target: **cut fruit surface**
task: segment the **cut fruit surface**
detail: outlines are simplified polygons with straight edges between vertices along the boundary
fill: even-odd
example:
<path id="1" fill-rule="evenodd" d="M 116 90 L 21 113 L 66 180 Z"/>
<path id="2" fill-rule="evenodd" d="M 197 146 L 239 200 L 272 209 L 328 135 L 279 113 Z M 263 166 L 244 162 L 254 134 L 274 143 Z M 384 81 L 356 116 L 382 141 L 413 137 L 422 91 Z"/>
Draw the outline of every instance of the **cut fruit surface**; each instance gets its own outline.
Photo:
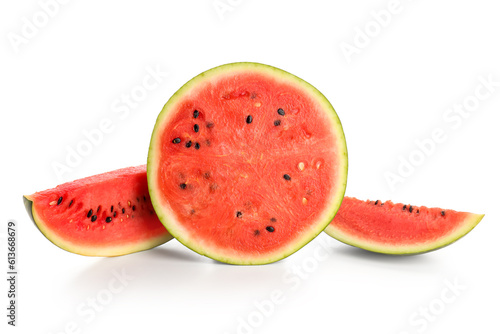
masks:
<path id="1" fill-rule="evenodd" d="M 41 232 L 52 242 L 61 248 L 74 253 L 91 256 L 114 256 L 127 254 L 152 248 L 173 239 L 158 219 L 149 198 L 147 183 L 146 165 L 126 168 L 77 180 L 60 185 L 54 188 L 23 197 L 27 211 Z"/>
<path id="2" fill-rule="evenodd" d="M 334 216 L 342 200 L 346 185 L 347 169 L 347 151 L 341 124 L 332 106 L 324 96 L 308 83 L 280 69 L 256 63 L 235 63 L 214 68 L 195 77 L 176 92 L 167 103 L 158 117 L 151 140 L 148 158 L 148 180 L 152 201 L 159 218 L 171 233 L 183 244 L 199 253 L 223 262 L 238 264 L 262 264 L 279 260 L 295 252 L 320 233 Z"/>
<path id="3" fill-rule="evenodd" d="M 428 208 L 424 206 L 415 206 L 404 204 L 396 204 L 389 201 L 364 201 L 351 197 L 346 196 L 339 210 L 333 220 L 325 230 L 327 234 L 347 244 L 375 252 L 391 254 L 413 254 L 426 252 L 440 248 L 450 244 L 459 239 L 469 232 L 480 222 L 484 215 L 437 208 Z"/>

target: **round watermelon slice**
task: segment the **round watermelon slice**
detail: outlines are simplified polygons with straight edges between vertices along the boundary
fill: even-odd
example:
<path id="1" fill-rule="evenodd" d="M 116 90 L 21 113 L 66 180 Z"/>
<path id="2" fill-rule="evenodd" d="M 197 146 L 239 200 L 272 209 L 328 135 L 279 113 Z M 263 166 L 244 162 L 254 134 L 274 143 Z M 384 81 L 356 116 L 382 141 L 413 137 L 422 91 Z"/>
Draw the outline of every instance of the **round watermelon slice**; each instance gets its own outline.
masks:
<path id="1" fill-rule="evenodd" d="M 218 261 L 235 264 L 264 264 L 282 259 L 295 252 L 324 230 L 339 208 L 345 191 L 347 174 L 347 153 L 345 139 L 339 118 L 328 100 L 314 87 L 292 74 L 270 66 L 254 63 L 233 63 L 214 68 L 195 77 L 178 90 L 166 104 L 157 119 L 151 139 L 148 158 L 148 182 L 152 203 L 159 218 L 172 235 L 189 248 Z"/>
<path id="2" fill-rule="evenodd" d="M 123 255 L 152 248 L 169 241 L 172 237 L 157 218 L 149 198 L 146 170 L 146 165 L 141 166 L 125 168 L 69 182 L 47 190 L 23 197 L 28 213 L 38 228 L 51 242 L 65 250 L 82 255 L 93 256 L 112 256 Z"/>
<path id="3" fill-rule="evenodd" d="M 471 231 L 482 219 L 485 215 L 438 208 L 431 208 L 406 204 L 368 200 L 364 201 L 351 197 L 346 196 L 336 216 L 325 230 L 326 233 L 344 243 L 374 252 L 399 255 L 423 253 L 438 249 L 453 243 Z"/>

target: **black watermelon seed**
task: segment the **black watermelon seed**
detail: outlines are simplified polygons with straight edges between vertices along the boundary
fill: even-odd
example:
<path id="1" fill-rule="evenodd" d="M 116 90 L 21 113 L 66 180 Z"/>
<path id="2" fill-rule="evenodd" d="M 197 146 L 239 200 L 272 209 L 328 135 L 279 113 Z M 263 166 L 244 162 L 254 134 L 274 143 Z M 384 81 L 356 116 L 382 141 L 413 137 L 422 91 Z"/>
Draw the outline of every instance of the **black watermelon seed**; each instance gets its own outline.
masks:
<path id="1" fill-rule="evenodd" d="M 124 214 L 125 213 L 125 209 L 123 207 L 122 209 L 122 213 Z"/>
<path id="2" fill-rule="evenodd" d="M 117 215 L 117 211 L 115 211 L 113 215 L 113 217 L 116 217 Z"/>
<path id="3" fill-rule="evenodd" d="M 112 221 L 112 217 L 108 217 L 104 220 L 108 223 Z"/>
<path id="4" fill-rule="evenodd" d="M 409 211 L 411 214 L 413 210 L 413 208 L 410 204 Z"/>
<path id="5" fill-rule="evenodd" d="M 276 222 L 277 220 L 277 219 L 273 217 L 269 220 L 272 222 Z"/>
<path id="6" fill-rule="evenodd" d="M 101 207 L 100 205 L 99 205 L 96 212 L 97 213 L 100 211 Z"/>
<path id="7" fill-rule="evenodd" d="M 257 236 L 261 233 L 260 232 L 259 230 L 255 230 L 254 233 L 255 236 Z"/>
<path id="8" fill-rule="evenodd" d="M 267 226 L 266 229 L 268 232 L 274 232 L 275 230 L 276 229 L 272 226 Z"/>
<path id="9" fill-rule="evenodd" d="M 193 114 L 193 118 L 196 118 L 194 119 L 198 118 L 199 114 L 199 111 L 198 110 L 194 110 Z"/>
<path id="10" fill-rule="evenodd" d="M 57 202 L 57 205 L 60 205 L 63 199 L 62 195 L 61 198 L 60 196 Z"/>
<path id="11" fill-rule="evenodd" d="M 283 177 L 285 180 L 290 181 L 291 180 L 291 176 L 287 174 L 284 174 Z"/>
<path id="12" fill-rule="evenodd" d="M 132 205 L 132 210 L 135 211 L 136 209 L 135 204 L 133 207 Z"/>
<path id="13" fill-rule="evenodd" d="M 441 215 L 444 216 L 445 216 L 445 211 L 441 211 Z"/>
<path id="14" fill-rule="evenodd" d="M 189 142 L 186 142 L 185 147 L 188 148 L 192 146 L 192 142 L 191 141 L 187 141 Z"/>
<path id="15" fill-rule="evenodd" d="M 146 196 L 143 196 L 143 200 L 146 201 L 147 201 Z"/>
<path id="16" fill-rule="evenodd" d="M 420 211 L 419 210 L 418 208 L 416 212 L 418 215 Z"/>
<path id="17" fill-rule="evenodd" d="M 236 214 L 237 219 L 238 218 L 241 218 L 242 216 L 242 212 L 238 211 Z"/>
<path id="18" fill-rule="evenodd" d="M 404 212 L 406 209 L 407 205 L 404 205 L 402 209 Z"/>
<path id="19" fill-rule="evenodd" d="M 209 179 L 210 177 L 210 172 L 205 172 L 203 175 L 203 176 L 205 179 Z"/>
<path id="20" fill-rule="evenodd" d="M 285 111 L 281 108 L 280 107 L 277 111 L 279 115 L 284 116 L 285 115 Z"/>
<path id="21" fill-rule="evenodd" d="M 90 218 L 92 215 L 93 211 L 94 210 L 90 209 L 87 214 L 87 218 Z"/>
<path id="22" fill-rule="evenodd" d="M 206 125 L 207 128 L 211 128 L 214 127 L 214 123 L 212 122 L 208 122 Z"/>
<path id="23" fill-rule="evenodd" d="M 377 205 L 379 201 L 380 200 L 376 200 L 374 204 Z"/>
<path id="24" fill-rule="evenodd" d="M 113 212 L 114 208 L 114 206 L 112 204 L 110 211 Z"/>
<path id="25" fill-rule="evenodd" d="M 200 144 L 199 143 L 195 143 L 195 146 L 194 146 L 196 150 L 199 150 L 200 146 Z"/>
<path id="26" fill-rule="evenodd" d="M 250 115 L 248 115 L 246 119 L 246 123 L 248 124 L 252 123 L 253 119 L 254 118 Z"/>
<path id="27" fill-rule="evenodd" d="M 181 183 L 180 186 L 181 189 L 186 189 L 187 185 L 186 183 Z"/>
<path id="28" fill-rule="evenodd" d="M 96 214 L 95 216 L 94 214 L 91 218 L 91 222 L 94 222 L 97 218 Z"/>
<path id="29" fill-rule="evenodd" d="M 177 144 L 181 142 L 181 139 L 177 137 L 178 138 L 174 138 L 172 141 L 172 143 Z"/>
<path id="30" fill-rule="evenodd" d="M 196 132 L 200 131 L 199 130 L 199 126 L 200 125 L 196 124 L 193 126 L 193 130 Z"/>
<path id="31" fill-rule="evenodd" d="M 274 126 L 279 126 L 281 123 L 281 121 L 279 120 L 275 120 L 274 122 Z"/>
<path id="32" fill-rule="evenodd" d="M 74 201 L 75 200 L 71 200 L 68 207 L 71 207 Z"/>

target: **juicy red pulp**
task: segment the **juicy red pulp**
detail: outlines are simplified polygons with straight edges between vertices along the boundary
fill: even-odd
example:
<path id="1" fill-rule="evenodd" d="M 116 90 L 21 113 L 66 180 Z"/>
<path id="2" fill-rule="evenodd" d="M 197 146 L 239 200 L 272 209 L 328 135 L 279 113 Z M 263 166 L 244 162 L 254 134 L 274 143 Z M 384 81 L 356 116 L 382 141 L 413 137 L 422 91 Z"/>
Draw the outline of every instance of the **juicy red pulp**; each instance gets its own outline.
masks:
<path id="1" fill-rule="evenodd" d="M 317 222 L 336 186 L 332 183 L 338 176 L 337 139 L 327 115 L 315 101 L 293 85 L 264 78 L 260 74 L 248 72 L 205 83 L 175 105 L 162 131 L 158 161 L 157 183 L 164 200 L 172 209 L 181 225 L 193 234 L 212 243 L 218 248 L 229 248 L 246 252 L 265 252 L 279 247 L 280 243 L 296 238 L 305 230 Z"/>

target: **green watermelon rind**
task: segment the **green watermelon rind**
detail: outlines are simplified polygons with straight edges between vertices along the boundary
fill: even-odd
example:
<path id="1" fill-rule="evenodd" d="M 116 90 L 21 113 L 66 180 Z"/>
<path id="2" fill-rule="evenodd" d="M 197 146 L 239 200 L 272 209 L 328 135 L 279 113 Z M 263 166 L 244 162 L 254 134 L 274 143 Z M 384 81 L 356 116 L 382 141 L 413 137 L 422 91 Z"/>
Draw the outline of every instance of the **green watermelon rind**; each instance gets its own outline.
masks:
<path id="1" fill-rule="evenodd" d="M 445 236 L 437 239 L 431 242 L 426 242 L 414 244 L 398 245 L 383 244 L 376 242 L 370 242 L 370 240 L 358 238 L 355 236 L 344 233 L 335 227 L 333 223 L 329 225 L 325 228 L 324 232 L 335 239 L 348 245 L 363 249 L 372 252 L 391 255 L 413 255 L 425 253 L 437 250 L 447 246 L 457 241 L 467 234 L 476 227 L 483 218 L 485 214 L 478 214 L 470 213 L 455 229 L 451 231 Z"/>
<path id="2" fill-rule="evenodd" d="M 160 220 L 173 236 L 188 248 L 200 254 L 224 263 L 243 265 L 254 265 L 271 263 L 285 258 L 299 250 L 323 231 L 333 218 L 340 207 L 346 189 L 348 165 L 346 140 L 341 123 L 335 110 L 326 97 L 313 86 L 304 80 L 288 72 L 272 66 L 253 62 L 239 62 L 222 65 L 205 71 L 191 79 L 172 95 L 165 105 L 157 118 L 152 134 L 148 155 L 147 164 L 148 187 L 153 206 Z M 154 171 L 149 167 L 155 164 L 155 150 L 159 149 L 155 139 L 160 137 L 159 133 L 163 124 L 169 115 L 169 109 L 187 92 L 205 79 L 227 71 L 244 71 L 249 69 L 256 69 L 263 72 L 272 73 L 274 78 L 284 78 L 289 82 L 294 81 L 300 88 L 309 92 L 311 96 L 329 112 L 330 120 L 338 139 L 339 164 L 337 172 L 340 176 L 336 179 L 341 180 L 338 184 L 337 192 L 332 194 L 330 203 L 322 218 L 317 220 L 322 222 L 315 224 L 315 228 L 307 233 L 303 233 L 302 238 L 298 239 L 287 248 L 281 249 L 270 255 L 263 257 L 252 257 L 248 259 L 229 255 L 222 255 L 202 246 L 195 240 L 189 240 L 183 236 L 188 234 L 186 230 L 182 233 L 181 228 L 170 215 L 172 211 L 167 203 L 162 202 L 156 188 Z"/>

